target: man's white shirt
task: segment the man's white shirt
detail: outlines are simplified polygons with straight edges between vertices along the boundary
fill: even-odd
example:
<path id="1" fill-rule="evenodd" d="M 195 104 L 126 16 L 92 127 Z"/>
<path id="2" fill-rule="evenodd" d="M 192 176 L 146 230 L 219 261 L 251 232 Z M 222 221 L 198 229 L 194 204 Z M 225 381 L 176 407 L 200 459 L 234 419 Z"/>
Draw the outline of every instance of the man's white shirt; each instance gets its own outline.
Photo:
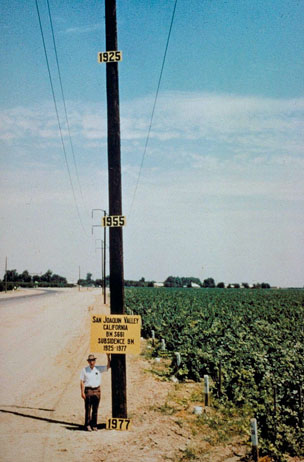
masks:
<path id="1" fill-rule="evenodd" d="M 85 387 L 92 387 L 94 388 L 100 386 L 101 382 L 101 373 L 102 373 L 108 370 L 107 366 L 96 366 L 92 369 L 88 366 L 84 368 L 83 368 L 80 375 L 80 379 L 84 382 Z"/>

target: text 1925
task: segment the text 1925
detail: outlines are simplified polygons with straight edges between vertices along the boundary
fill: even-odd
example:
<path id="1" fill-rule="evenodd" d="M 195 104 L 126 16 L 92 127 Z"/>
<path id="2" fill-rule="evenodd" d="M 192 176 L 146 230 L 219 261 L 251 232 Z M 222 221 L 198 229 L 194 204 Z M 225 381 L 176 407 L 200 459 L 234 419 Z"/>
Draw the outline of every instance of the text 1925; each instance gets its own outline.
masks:
<path id="1" fill-rule="evenodd" d="M 122 61 L 122 52 L 120 51 L 107 51 L 105 52 L 99 52 L 98 55 L 98 62 L 101 63 L 109 63 Z"/>

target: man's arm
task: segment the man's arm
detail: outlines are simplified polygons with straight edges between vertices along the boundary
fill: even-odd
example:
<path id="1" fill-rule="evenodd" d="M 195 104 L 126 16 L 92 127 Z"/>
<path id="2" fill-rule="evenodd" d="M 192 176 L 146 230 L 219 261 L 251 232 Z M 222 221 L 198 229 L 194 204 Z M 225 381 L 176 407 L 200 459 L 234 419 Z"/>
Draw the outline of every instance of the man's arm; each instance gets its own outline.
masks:
<path id="1" fill-rule="evenodd" d="M 107 371 L 110 367 L 111 369 L 111 355 L 109 354 L 107 354 Z"/>
<path id="2" fill-rule="evenodd" d="M 84 388 L 84 383 L 81 379 L 80 381 L 81 396 L 84 400 L 85 399 L 85 395 L 84 390 L 85 386 Z"/>

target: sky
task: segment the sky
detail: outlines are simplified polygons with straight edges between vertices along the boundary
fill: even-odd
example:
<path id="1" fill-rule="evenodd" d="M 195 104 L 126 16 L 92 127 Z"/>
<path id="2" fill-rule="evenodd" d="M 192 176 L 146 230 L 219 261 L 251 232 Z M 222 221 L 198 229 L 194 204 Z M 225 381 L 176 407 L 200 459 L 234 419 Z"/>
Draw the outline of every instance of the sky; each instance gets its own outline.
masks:
<path id="1" fill-rule="evenodd" d="M 143 165 L 140 170 L 168 36 L 175 0 L 117 0 L 118 48 L 124 53 L 119 68 L 123 212 L 128 222 L 123 232 L 125 278 L 163 281 L 169 276 L 213 277 L 217 283 L 268 282 L 275 287 L 304 286 L 304 146 L 303 140 L 304 104 L 304 0 L 178 0 L 164 67 Z M 97 63 L 97 52 L 105 50 L 104 0 L 49 0 L 74 156 L 71 149 L 58 75 L 46 0 L 37 0 L 39 8 L 72 184 L 69 178 L 56 117 L 35 2 L 22 0 L 2 0 L 0 8 L 1 45 L 0 64 L 0 176 L 1 206 L 0 277 L 3 277 L 7 256 L 8 268 L 38 274 L 50 270 L 77 282 L 80 266 L 82 278 L 90 271 L 95 279 L 101 277 L 100 241 L 103 237 L 103 229 L 91 226 L 100 224 L 101 213 L 92 209 L 108 209 L 106 81 L 106 65 Z"/>

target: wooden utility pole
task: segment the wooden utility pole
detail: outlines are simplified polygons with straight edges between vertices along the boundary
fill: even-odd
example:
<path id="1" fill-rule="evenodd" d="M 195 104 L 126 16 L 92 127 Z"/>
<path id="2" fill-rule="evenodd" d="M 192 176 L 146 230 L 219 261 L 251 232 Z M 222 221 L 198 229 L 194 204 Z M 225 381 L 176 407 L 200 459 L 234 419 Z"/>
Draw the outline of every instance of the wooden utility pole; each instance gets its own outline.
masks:
<path id="1" fill-rule="evenodd" d="M 106 67 L 107 97 L 108 131 L 108 164 L 109 186 L 109 215 L 122 215 L 121 169 L 120 140 L 119 86 L 118 77 L 118 62 L 107 62 Z M 111 227 L 109 232 L 110 236 L 110 300 L 111 314 L 122 314 L 125 312 L 124 307 L 124 285 L 123 262 L 123 250 L 122 227 Z M 112 374 L 112 417 L 117 418 L 127 418 L 126 368 L 126 355 L 116 354 L 112 356 L 111 364 Z M 117 41 L 116 0 L 105 0 L 106 44 L 106 51 L 117 51 Z"/>
<path id="2" fill-rule="evenodd" d="M 106 228 L 104 225 L 104 231 L 103 252 L 104 258 L 103 256 L 102 273 L 104 274 L 103 279 L 103 288 L 104 304 L 106 304 Z M 105 218 L 107 214 L 105 209 L 92 209 L 92 220 L 94 216 L 94 211 L 99 211 L 103 212 Z M 99 227 L 102 225 L 93 225 L 92 228 L 92 235 L 93 233 L 93 228 L 95 227 Z"/>
<path id="3" fill-rule="evenodd" d="M 6 256 L 5 265 L 5 293 L 7 293 L 7 258 Z"/>

